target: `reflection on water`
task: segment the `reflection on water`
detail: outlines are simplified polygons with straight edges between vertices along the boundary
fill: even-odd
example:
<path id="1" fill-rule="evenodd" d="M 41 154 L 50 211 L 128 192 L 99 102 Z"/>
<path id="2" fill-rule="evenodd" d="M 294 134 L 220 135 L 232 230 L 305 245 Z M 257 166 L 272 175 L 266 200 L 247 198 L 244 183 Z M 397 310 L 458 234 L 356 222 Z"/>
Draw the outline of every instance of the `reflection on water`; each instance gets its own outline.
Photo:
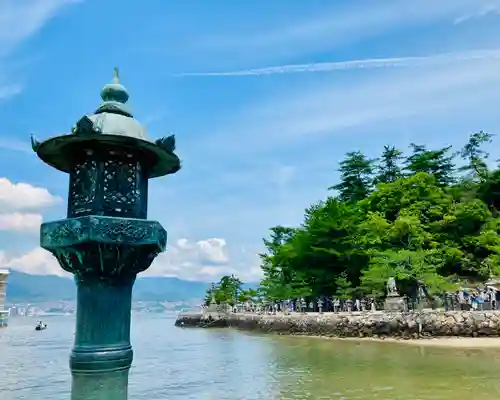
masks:
<path id="1" fill-rule="evenodd" d="M 402 344 L 366 342 L 361 343 L 309 338 L 278 338 L 274 356 L 281 372 L 288 371 L 289 376 L 280 378 L 282 399 L 330 399 L 334 398 L 355 399 L 475 399 L 485 395 L 500 395 L 500 386 L 498 378 L 500 370 L 500 352 L 491 349 L 477 350 L 419 347 Z"/>
<path id="2" fill-rule="evenodd" d="M 485 396 L 496 399 L 499 394 L 500 352 L 491 349 L 473 350 L 410 346 L 402 344 L 365 342 L 361 343 L 298 337 L 262 336 L 227 330 L 181 329 L 173 327 L 173 316 L 146 315 L 134 315 L 132 339 L 135 351 L 135 358 L 130 377 L 129 399 L 167 400 L 187 399 L 202 400 L 274 400 L 369 399 L 411 400 L 420 399 L 476 399 Z M 0 330 L 0 399 L 68 399 L 70 383 L 68 356 L 72 344 L 74 320 L 70 317 L 46 318 L 49 328 L 40 332 L 34 332 L 34 319 L 12 319 L 10 328 Z"/>

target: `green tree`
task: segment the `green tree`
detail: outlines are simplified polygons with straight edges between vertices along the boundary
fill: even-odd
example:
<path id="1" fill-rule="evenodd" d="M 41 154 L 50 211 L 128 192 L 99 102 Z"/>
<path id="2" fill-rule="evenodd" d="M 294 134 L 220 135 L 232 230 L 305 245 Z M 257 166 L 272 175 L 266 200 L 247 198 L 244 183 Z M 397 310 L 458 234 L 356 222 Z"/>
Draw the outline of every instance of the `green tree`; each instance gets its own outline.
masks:
<path id="1" fill-rule="evenodd" d="M 244 303 L 250 301 L 255 302 L 259 296 L 258 290 L 254 289 L 245 289 L 247 290 L 243 290 L 239 293 L 238 300 L 239 303 Z"/>
<path id="2" fill-rule="evenodd" d="M 488 205 L 489 208 L 493 211 L 494 215 L 499 215 L 500 205 L 500 169 L 497 169 L 490 172 L 485 176 L 483 181 L 481 181 L 479 185 L 469 185 L 469 196 L 477 196 Z"/>
<path id="3" fill-rule="evenodd" d="M 348 299 L 351 297 L 355 290 L 352 285 L 350 281 L 348 279 L 347 274 L 344 270 L 344 272 L 340 273 L 336 279 L 335 280 L 335 287 L 336 285 L 335 293 L 336 297 L 337 297 L 344 300 Z"/>
<path id="4" fill-rule="evenodd" d="M 426 146 L 412 143 L 411 145 L 412 153 L 406 160 L 406 170 L 410 174 L 415 174 L 421 172 L 429 173 L 434 176 L 438 185 L 442 186 L 446 186 L 454 183 L 455 179 L 453 174 L 455 170 L 453 160 L 455 155 L 449 155 L 452 146 L 450 146 L 436 150 L 427 150 Z"/>
<path id="5" fill-rule="evenodd" d="M 485 160 L 489 157 L 489 154 L 481 148 L 484 144 L 492 142 L 493 135 L 483 131 L 479 131 L 470 135 L 467 144 L 460 150 L 460 156 L 468 163 L 458 169 L 461 171 L 465 171 L 472 180 L 477 180 L 481 182 L 484 182 L 488 175 L 488 168 Z"/>
<path id="6" fill-rule="evenodd" d="M 275 226 L 270 229 L 270 239 L 263 239 L 266 250 L 265 253 L 259 254 L 262 262 L 261 266 L 265 277 L 261 283 L 262 290 L 268 300 L 275 300 L 284 299 L 292 295 L 290 285 L 287 284 L 291 278 L 289 274 L 291 270 L 288 264 L 289 260 L 288 249 L 286 245 L 290 242 L 296 233 L 296 229 L 280 226 Z"/>
<path id="7" fill-rule="evenodd" d="M 213 296 L 217 304 L 225 304 L 234 305 L 236 300 L 240 295 L 242 291 L 242 284 L 241 280 L 233 275 L 227 275 L 223 276 L 217 284 L 213 284 L 207 291 L 206 296 L 204 301 L 205 305 L 209 305 L 211 302 Z"/>
<path id="8" fill-rule="evenodd" d="M 500 272 L 500 169 L 489 171 L 486 167 L 487 154 L 479 146 L 491 142 L 491 135 L 480 132 L 472 135 L 460 155 L 469 162 L 462 169 L 455 166 L 450 147 L 430 151 L 423 145 L 412 145 L 412 152 L 405 162 L 406 174 L 402 176 L 399 164 L 402 154 L 393 147 L 386 146 L 377 168 L 377 175 L 373 178 L 373 160 L 369 160 L 360 152 L 348 153 L 340 168 L 341 176 L 340 183 L 330 188 L 340 191 L 338 196 L 331 196 L 306 208 L 303 222 L 296 228 L 278 226 L 271 229 L 264 242 L 266 249 L 261 256 L 264 275 L 260 291 L 266 299 L 275 301 L 305 297 L 310 300 L 317 297 L 334 295 L 345 298 L 355 295 L 385 296 L 387 278 L 395 277 L 401 294 L 414 295 L 418 282 L 424 281 L 431 295 L 454 289 L 461 282 L 481 282 Z M 467 171 L 461 177 L 452 175 L 455 170 Z M 372 178 L 378 184 L 371 186 Z"/>
<path id="9" fill-rule="evenodd" d="M 340 170 L 341 179 L 340 183 L 329 188 L 331 190 L 337 190 L 339 193 L 339 197 L 342 201 L 355 202 L 363 199 L 370 193 L 372 186 L 374 164 L 374 160 L 367 159 L 360 151 L 346 153 L 346 157 L 340 164 Z"/>
<path id="10" fill-rule="evenodd" d="M 377 166 L 377 175 L 374 180 L 374 183 L 388 183 L 393 182 L 402 177 L 402 171 L 400 165 L 401 160 L 403 160 L 403 153 L 399 150 L 392 146 L 388 146 L 386 145 L 380 158 L 379 162 Z"/>

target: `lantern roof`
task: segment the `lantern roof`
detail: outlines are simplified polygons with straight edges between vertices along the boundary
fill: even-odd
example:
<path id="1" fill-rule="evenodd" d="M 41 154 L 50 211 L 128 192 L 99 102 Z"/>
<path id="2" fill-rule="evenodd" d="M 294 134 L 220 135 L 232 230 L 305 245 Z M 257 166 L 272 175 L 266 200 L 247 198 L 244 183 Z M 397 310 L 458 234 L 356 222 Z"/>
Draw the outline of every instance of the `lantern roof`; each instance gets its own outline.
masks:
<path id="1" fill-rule="evenodd" d="M 75 125 L 70 133 L 54 137 L 41 142 L 32 136 L 31 140 L 32 148 L 45 163 L 63 172 L 69 172 L 74 165 L 74 153 L 82 150 L 85 145 L 97 146 L 101 145 L 123 147 L 139 150 L 147 160 L 150 166 L 149 177 L 151 178 L 174 173 L 180 169 L 180 159 L 174 154 L 175 146 L 175 139 L 174 135 L 154 140 L 149 137 L 144 126 L 135 119 L 127 103 L 129 96 L 127 89 L 120 83 L 118 68 L 115 68 L 112 82 L 105 85 L 101 91 L 102 102 L 94 113 L 83 116 Z"/>

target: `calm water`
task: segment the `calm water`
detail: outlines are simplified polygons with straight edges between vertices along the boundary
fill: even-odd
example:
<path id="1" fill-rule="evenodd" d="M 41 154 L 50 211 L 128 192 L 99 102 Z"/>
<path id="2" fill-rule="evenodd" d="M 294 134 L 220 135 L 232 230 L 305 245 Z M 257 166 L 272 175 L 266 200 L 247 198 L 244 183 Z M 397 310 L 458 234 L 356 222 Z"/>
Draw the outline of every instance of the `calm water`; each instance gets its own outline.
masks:
<path id="1" fill-rule="evenodd" d="M 500 394 L 500 352 L 490 350 L 462 350 L 430 348 L 384 343 L 359 343 L 306 338 L 290 338 L 254 335 L 228 330 L 180 329 L 173 326 L 174 316 L 144 314 L 134 316 L 132 329 L 135 358 L 130 377 L 129 399 L 168 400 L 262 400 L 377 399 L 404 400 L 433 399 L 474 400 L 482 397 L 497 398 Z M 68 369 L 68 357 L 73 337 L 73 317 L 52 317 L 44 319 L 49 328 L 41 332 L 34 332 L 35 318 L 12 318 L 10 327 L 0 330 L 0 399 L 69 399 L 70 377 Z"/>

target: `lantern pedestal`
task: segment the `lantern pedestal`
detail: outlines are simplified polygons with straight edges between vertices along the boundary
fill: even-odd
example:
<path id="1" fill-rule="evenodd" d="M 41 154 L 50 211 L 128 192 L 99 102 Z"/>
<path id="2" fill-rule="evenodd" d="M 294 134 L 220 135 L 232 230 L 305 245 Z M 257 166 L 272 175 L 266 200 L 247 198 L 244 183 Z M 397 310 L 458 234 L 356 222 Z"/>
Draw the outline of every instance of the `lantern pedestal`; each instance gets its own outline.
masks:
<path id="1" fill-rule="evenodd" d="M 113 282 L 102 280 L 98 277 L 85 277 L 77 276 L 75 280 L 77 284 L 77 316 L 75 342 L 70 358 L 70 368 L 73 376 L 72 389 L 72 400 L 95 399 L 102 399 L 123 400 L 127 399 L 128 374 L 133 358 L 133 353 L 130 340 L 131 304 L 133 278 L 119 279 Z"/>
<path id="2" fill-rule="evenodd" d="M 100 279 L 77 277 L 77 314 L 75 344 L 70 360 L 71 370 L 76 371 L 91 372 L 96 368 L 101 371 L 112 371 L 127 368 L 132 360 L 132 351 L 129 332 L 130 322 L 131 300 L 133 280 L 129 279 L 111 283 L 98 280 Z"/>
<path id="3" fill-rule="evenodd" d="M 94 374 L 73 374 L 73 379 L 71 393 L 71 400 L 126 400 L 128 395 L 128 370 L 122 370 L 122 371 Z"/>

